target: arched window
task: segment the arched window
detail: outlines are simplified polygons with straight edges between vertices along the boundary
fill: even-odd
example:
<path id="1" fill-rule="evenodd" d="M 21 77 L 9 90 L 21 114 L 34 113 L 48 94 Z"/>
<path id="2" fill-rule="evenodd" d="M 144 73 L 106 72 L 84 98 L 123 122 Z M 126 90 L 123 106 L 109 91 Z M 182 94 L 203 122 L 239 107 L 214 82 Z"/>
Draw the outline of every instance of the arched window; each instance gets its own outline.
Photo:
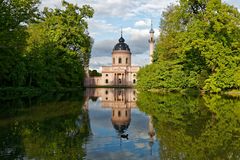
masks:
<path id="1" fill-rule="evenodd" d="M 106 90 L 105 92 L 106 96 L 108 94 L 108 90 Z"/>
<path id="2" fill-rule="evenodd" d="M 120 78 L 118 81 L 120 85 L 122 81 L 121 80 Z"/>
<path id="3" fill-rule="evenodd" d="M 115 58 L 113 58 L 113 64 L 115 64 Z"/>
<path id="4" fill-rule="evenodd" d="M 121 111 L 118 111 L 118 117 L 121 117 Z"/>
<path id="5" fill-rule="evenodd" d="M 125 116 L 127 117 L 128 116 L 127 109 L 125 112 Z"/>
<path id="6" fill-rule="evenodd" d="M 137 83 L 136 82 L 135 78 L 133 81 L 133 84 Z"/>
<path id="7" fill-rule="evenodd" d="M 107 80 L 106 78 L 105 83 L 108 84 L 108 79 Z"/>
<path id="8" fill-rule="evenodd" d="M 126 64 L 128 64 L 128 58 L 126 58 Z"/>
<path id="9" fill-rule="evenodd" d="M 122 63 L 122 59 L 120 57 L 118 60 L 119 65 L 120 64 Z"/>

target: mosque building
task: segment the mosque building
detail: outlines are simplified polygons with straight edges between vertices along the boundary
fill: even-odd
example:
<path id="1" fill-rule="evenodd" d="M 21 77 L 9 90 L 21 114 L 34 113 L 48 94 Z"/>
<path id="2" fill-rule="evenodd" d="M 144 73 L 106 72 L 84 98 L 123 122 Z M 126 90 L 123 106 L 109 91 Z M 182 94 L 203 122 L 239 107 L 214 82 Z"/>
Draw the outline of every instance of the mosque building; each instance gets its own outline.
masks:
<path id="1" fill-rule="evenodd" d="M 141 66 L 133 66 L 132 63 L 132 54 L 128 44 L 125 43 L 125 39 L 123 37 L 121 32 L 121 36 L 118 43 L 114 46 L 112 53 L 112 66 L 102 66 L 102 76 L 98 77 L 86 77 L 84 83 L 85 87 L 100 87 L 98 86 L 105 87 L 110 87 L 108 86 L 115 87 L 131 87 L 135 85 L 137 81 L 137 72 L 139 71 L 140 67 Z M 154 31 L 151 25 L 149 44 L 150 44 L 149 49 L 150 47 L 150 64 L 152 61 L 152 59 L 154 47 L 154 41 L 155 43 L 154 36 Z"/>

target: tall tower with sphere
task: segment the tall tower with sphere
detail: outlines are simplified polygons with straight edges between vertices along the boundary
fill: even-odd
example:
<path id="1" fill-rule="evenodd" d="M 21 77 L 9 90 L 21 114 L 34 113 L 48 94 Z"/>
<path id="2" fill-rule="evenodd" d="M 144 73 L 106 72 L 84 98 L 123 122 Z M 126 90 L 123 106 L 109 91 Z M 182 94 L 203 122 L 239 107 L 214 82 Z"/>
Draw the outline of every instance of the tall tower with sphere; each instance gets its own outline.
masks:
<path id="1" fill-rule="evenodd" d="M 149 33 L 150 33 L 149 45 L 150 51 L 149 49 L 150 55 L 150 65 L 153 61 L 153 59 L 154 45 L 155 41 L 154 36 L 154 32 L 152 22 L 151 23 L 151 28 Z"/>

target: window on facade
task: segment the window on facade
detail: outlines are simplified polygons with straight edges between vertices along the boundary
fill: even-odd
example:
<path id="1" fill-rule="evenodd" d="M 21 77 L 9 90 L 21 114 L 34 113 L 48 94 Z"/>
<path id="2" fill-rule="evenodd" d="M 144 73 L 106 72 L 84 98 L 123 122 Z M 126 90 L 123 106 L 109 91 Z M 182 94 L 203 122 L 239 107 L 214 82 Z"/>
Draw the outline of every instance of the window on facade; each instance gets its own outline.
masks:
<path id="1" fill-rule="evenodd" d="M 135 78 L 133 81 L 134 85 L 136 82 Z"/>
<path id="2" fill-rule="evenodd" d="M 108 100 L 108 97 L 106 97 L 106 100 Z"/>
<path id="3" fill-rule="evenodd" d="M 108 94 L 108 90 L 106 90 L 105 92 L 106 96 Z"/>
<path id="4" fill-rule="evenodd" d="M 113 58 L 113 64 L 115 64 L 115 58 Z"/>
<path id="5" fill-rule="evenodd" d="M 128 58 L 126 58 L 126 64 L 128 64 Z"/>
<path id="6" fill-rule="evenodd" d="M 125 115 L 127 118 L 128 113 L 127 115 L 127 111 L 125 111 Z"/>
<path id="7" fill-rule="evenodd" d="M 119 84 L 121 84 L 121 79 L 117 80 L 119 81 Z"/>
<path id="8" fill-rule="evenodd" d="M 122 63 L 122 59 L 120 57 L 118 60 L 119 65 L 120 64 Z"/>
<path id="9" fill-rule="evenodd" d="M 114 112 L 115 114 L 114 109 L 112 113 L 112 114 L 114 118 Z"/>
<path id="10" fill-rule="evenodd" d="M 108 79 L 107 80 L 106 78 L 105 83 L 108 84 Z"/>
<path id="11" fill-rule="evenodd" d="M 121 111 L 118 111 L 118 117 L 121 117 Z"/>
<path id="12" fill-rule="evenodd" d="M 134 78 L 136 75 L 137 74 L 133 74 Z"/>
<path id="13" fill-rule="evenodd" d="M 108 74 L 105 75 L 108 76 Z"/>
<path id="14" fill-rule="evenodd" d="M 122 95 L 122 92 L 119 90 L 117 94 L 118 94 L 118 96 Z"/>

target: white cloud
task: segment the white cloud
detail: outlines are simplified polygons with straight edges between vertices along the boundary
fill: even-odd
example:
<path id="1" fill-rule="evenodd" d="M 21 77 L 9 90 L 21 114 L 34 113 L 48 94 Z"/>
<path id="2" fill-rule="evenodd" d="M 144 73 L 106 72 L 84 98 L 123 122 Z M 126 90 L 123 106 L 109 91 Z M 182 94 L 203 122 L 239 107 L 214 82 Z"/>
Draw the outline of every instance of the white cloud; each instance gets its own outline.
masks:
<path id="1" fill-rule="evenodd" d="M 126 42 L 129 46 L 131 50 L 132 54 L 132 64 L 135 65 L 143 66 L 149 63 L 149 46 L 148 42 L 149 36 L 149 29 L 140 29 L 128 27 L 124 28 L 123 29 L 123 36 L 125 39 L 125 44 Z M 109 39 L 97 41 L 93 46 L 92 58 L 91 59 L 90 64 L 91 68 L 95 68 L 96 69 L 104 65 L 111 65 L 111 55 L 114 45 L 118 43 L 118 38 L 114 39 Z M 156 37 L 160 34 L 157 31 L 157 29 L 155 29 Z"/>
<path id="2" fill-rule="evenodd" d="M 173 3 L 177 1 L 175 0 L 161 0 L 163 1 L 155 0 L 137 0 L 139 1 L 131 0 L 107 0 L 103 2 L 104 1 L 96 0 L 66 0 L 74 4 L 84 5 L 82 4 L 88 4 L 94 8 L 95 10 L 96 15 L 100 17 L 104 16 L 111 17 L 126 18 L 133 17 L 139 15 L 143 13 L 145 14 L 152 15 L 157 12 L 159 16 L 161 12 L 164 8 L 165 8 L 171 3 Z M 57 7 L 59 7 L 61 3 L 61 0 L 56 0 L 52 1 L 46 0 L 42 0 L 42 6 Z"/>
<path id="3" fill-rule="evenodd" d="M 100 57 L 92 57 L 90 61 L 90 69 L 96 69 L 100 70 L 100 67 L 103 66 L 110 66 L 111 64 L 111 56 L 102 56 Z"/>
<path id="4" fill-rule="evenodd" d="M 91 19 L 87 22 L 89 22 L 89 26 L 90 36 L 95 37 L 93 38 L 98 38 L 103 39 L 104 36 L 108 35 L 109 31 L 111 33 L 116 33 L 117 31 L 117 30 L 116 26 L 114 26 L 110 23 L 106 22 L 106 20 Z"/>
<path id="5" fill-rule="evenodd" d="M 148 62 L 150 61 L 149 58 L 149 52 L 147 51 L 142 54 L 133 54 L 132 57 L 132 65 L 140 66 L 144 66 L 150 63 Z"/>
<path id="6" fill-rule="evenodd" d="M 135 27 L 146 28 L 148 27 L 148 29 L 151 23 L 151 20 L 150 19 L 146 19 L 144 20 L 140 20 L 136 22 L 135 23 L 134 25 Z"/>
<path id="7" fill-rule="evenodd" d="M 120 28 L 123 27 L 123 35 L 126 41 L 130 48 L 133 55 L 133 64 L 140 65 L 147 64 L 149 60 L 148 53 L 148 43 L 150 24 L 150 19 L 152 19 L 155 32 L 155 37 L 158 37 L 159 33 L 158 24 L 159 26 L 162 11 L 169 5 L 172 3 L 178 3 L 177 0 L 137 0 L 107 0 L 103 1 L 97 0 L 66 0 L 69 2 L 80 5 L 88 4 L 94 8 L 95 12 L 93 19 L 88 20 L 89 24 L 89 31 L 90 35 L 94 38 L 94 43 L 92 53 L 92 57 L 90 63 L 90 67 L 94 68 L 98 68 L 104 65 L 111 65 L 111 53 L 114 46 L 118 41 L 120 34 Z M 61 7 L 61 0 L 42 0 L 41 9 L 45 6 L 50 7 Z M 227 3 L 236 7 L 240 10 L 240 0 L 223 0 Z"/>
<path id="8" fill-rule="evenodd" d="M 144 143 L 136 143 L 134 144 L 136 148 L 141 149 L 145 148 L 146 147 Z"/>

